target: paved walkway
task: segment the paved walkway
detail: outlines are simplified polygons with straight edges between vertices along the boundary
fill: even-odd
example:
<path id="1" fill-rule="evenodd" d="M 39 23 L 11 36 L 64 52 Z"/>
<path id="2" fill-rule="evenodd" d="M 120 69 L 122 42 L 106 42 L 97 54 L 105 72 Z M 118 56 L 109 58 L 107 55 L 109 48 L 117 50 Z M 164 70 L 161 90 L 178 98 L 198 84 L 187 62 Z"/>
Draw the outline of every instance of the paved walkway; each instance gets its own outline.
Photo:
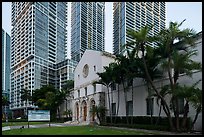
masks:
<path id="1" fill-rule="evenodd" d="M 195 133 L 182 133 L 170 132 L 166 131 L 152 130 L 141 129 L 137 129 L 133 128 L 135 129 L 132 128 L 118 127 L 104 126 L 100 126 L 103 127 L 107 127 L 115 129 L 123 129 L 137 131 L 143 131 L 149 133 L 158 133 L 162 135 L 201 135 L 203 134 L 199 132 Z"/>
<path id="2" fill-rule="evenodd" d="M 155 132 L 160 134 L 163 135 L 201 135 L 203 134 L 199 132 L 197 133 L 177 133 L 173 132 L 161 131 L 154 130 L 138 129 L 127 128 L 119 127 L 103 126 L 99 126 L 102 127 L 106 127 L 114 129 L 124 129 L 128 130 L 143 131 L 149 133 L 155 133 Z M 50 127 L 59 127 L 74 126 L 81 126 L 81 124 L 75 124 L 71 123 L 73 124 L 61 123 L 52 123 L 51 122 Z M 14 129 L 20 129 L 23 127 L 21 126 L 5 126 L 7 127 L 2 127 L 2 131 L 4 131 Z M 34 125 L 29 125 L 29 128 L 36 128 L 49 127 L 49 124 L 38 124 Z M 28 128 L 28 125 L 24 125 L 24 128 Z"/>

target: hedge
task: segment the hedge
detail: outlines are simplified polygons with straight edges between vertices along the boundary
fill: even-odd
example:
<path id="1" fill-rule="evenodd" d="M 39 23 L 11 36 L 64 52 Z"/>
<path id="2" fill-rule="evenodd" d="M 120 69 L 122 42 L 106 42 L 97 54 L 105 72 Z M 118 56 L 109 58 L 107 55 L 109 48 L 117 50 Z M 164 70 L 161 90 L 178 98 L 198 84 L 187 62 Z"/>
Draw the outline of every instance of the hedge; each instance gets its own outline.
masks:
<path id="1" fill-rule="evenodd" d="M 156 124 L 158 117 L 157 116 L 153 116 L 152 118 L 149 116 L 133 116 L 133 120 L 131 123 L 132 117 L 130 116 L 128 116 L 128 119 L 129 125 L 127 125 L 127 121 L 125 116 L 113 116 L 112 119 L 112 124 L 110 124 L 110 116 L 106 116 L 106 124 L 102 124 L 105 125 L 119 126 L 126 127 L 140 128 L 149 129 L 164 130 L 168 130 L 170 129 L 169 120 L 168 122 L 168 117 L 160 117 L 158 123 Z M 190 126 L 192 122 L 190 118 L 188 118 L 187 121 L 187 128 L 190 129 Z M 183 117 L 181 117 L 179 119 L 181 125 Z M 175 118 L 173 117 L 172 117 L 174 125 L 175 123 Z M 152 120 L 152 124 L 151 122 Z"/>

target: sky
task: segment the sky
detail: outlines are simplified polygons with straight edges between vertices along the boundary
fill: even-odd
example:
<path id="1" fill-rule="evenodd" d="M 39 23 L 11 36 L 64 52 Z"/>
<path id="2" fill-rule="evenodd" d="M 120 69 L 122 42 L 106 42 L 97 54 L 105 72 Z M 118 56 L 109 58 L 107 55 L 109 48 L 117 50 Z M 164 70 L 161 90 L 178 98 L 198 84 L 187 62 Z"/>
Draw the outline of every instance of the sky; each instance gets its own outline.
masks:
<path id="1" fill-rule="evenodd" d="M 181 29 L 188 28 L 194 29 L 197 33 L 198 32 L 202 31 L 202 2 L 166 2 L 166 26 L 167 28 L 170 21 L 175 21 L 180 22 L 186 19 L 186 21 L 182 24 Z M 113 53 L 113 10 L 113 2 L 105 2 L 105 51 L 112 53 Z M 2 27 L 10 36 L 11 32 L 11 2 L 2 2 Z M 71 37 L 70 39 L 71 33 L 71 21 L 69 21 L 71 16 L 68 14 L 68 28 L 67 26 L 68 32 L 68 58 L 70 58 L 70 49 Z M 71 12 L 71 6 L 69 1 L 68 4 L 68 13 L 72 13 Z"/>

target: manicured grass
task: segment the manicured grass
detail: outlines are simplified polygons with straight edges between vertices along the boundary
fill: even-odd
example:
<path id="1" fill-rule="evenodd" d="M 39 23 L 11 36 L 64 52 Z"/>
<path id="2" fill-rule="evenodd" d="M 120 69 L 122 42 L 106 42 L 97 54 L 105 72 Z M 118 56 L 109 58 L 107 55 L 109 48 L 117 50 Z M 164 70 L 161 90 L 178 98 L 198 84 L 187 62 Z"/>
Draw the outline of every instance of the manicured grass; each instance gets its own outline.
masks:
<path id="1" fill-rule="evenodd" d="M 4 122 L 3 124 L 2 122 L 2 127 L 9 126 L 13 126 L 24 125 L 28 125 L 28 122 L 7 122 L 9 123 Z M 29 122 L 29 125 L 44 124 L 48 124 L 50 122 Z"/>
<path id="2" fill-rule="evenodd" d="M 37 128 L 33 128 L 25 129 L 19 130 L 21 129 L 16 129 L 4 131 L 3 130 L 2 135 L 149 135 L 153 134 L 157 135 L 160 133 L 153 132 L 149 133 L 151 132 L 136 131 L 121 129 L 113 129 L 106 127 L 102 127 L 94 126 L 96 127 L 86 126 L 70 126 L 66 127 L 55 127 Z"/>

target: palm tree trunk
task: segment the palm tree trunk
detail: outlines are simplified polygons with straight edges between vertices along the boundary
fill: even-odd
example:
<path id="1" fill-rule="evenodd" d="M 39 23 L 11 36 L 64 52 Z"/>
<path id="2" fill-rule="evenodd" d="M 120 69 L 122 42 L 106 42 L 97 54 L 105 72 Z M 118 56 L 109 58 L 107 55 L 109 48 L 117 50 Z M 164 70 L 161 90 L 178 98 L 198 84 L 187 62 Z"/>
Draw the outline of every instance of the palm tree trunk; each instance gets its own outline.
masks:
<path id="1" fill-rule="evenodd" d="M 196 111 L 196 114 L 194 119 L 192 123 L 191 130 L 193 130 L 194 126 L 195 123 L 197 119 L 199 114 L 201 111 L 201 107 L 200 105 Z"/>
<path id="2" fill-rule="evenodd" d="M 113 112 L 112 108 L 113 98 L 113 91 L 111 89 L 111 118 L 113 123 Z"/>
<path id="3" fill-rule="evenodd" d="M 149 106 L 150 114 L 150 118 L 151 124 L 153 124 L 152 115 L 152 106 L 151 102 Z M 148 90 L 147 88 L 148 92 L 148 96 L 150 96 L 150 91 L 149 82 L 147 80 L 147 86 Z M 151 98 L 149 97 L 147 98 L 151 100 Z"/>
<path id="4" fill-rule="evenodd" d="M 175 130 L 174 127 L 172 120 L 172 118 L 170 114 L 170 110 L 164 98 L 161 96 L 153 83 L 153 81 L 152 81 L 148 71 L 147 68 L 146 62 L 144 56 L 144 52 L 142 52 L 142 58 L 145 70 L 145 72 L 147 76 L 149 82 L 159 98 L 163 101 L 163 108 L 167 109 L 166 110 L 165 112 L 169 120 L 170 127 L 173 132 Z"/>
<path id="5" fill-rule="evenodd" d="M 179 110 L 178 103 L 178 99 L 179 98 L 175 97 L 175 105 L 176 107 L 175 112 L 176 126 L 176 130 L 179 131 L 180 130 L 179 127 Z M 174 90 L 175 82 L 173 80 L 172 75 L 170 69 L 171 68 L 170 65 L 171 60 L 169 56 L 168 58 L 168 67 L 167 71 L 168 69 L 168 74 L 170 82 L 172 93 Z"/>
<path id="6" fill-rule="evenodd" d="M 168 112 L 166 107 L 167 106 L 163 105 L 163 109 L 167 116 L 169 121 L 171 131 L 175 131 L 175 129 L 173 123 L 172 118 L 170 114 L 170 112 Z"/>
<path id="7" fill-rule="evenodd" d="M 125 105 L 126 119 L 128 125 L 129 123 L 127 113 L 127 97 L 125 89 L 124 81 L 121 83 L 123 84 L 124 94 Z"/>
<path id="8" fill-rule="evenodd" d="M 189 104 L 187 100 L 186 103 L 184 107 L 184 112 L 183 116 L 182 127 L 183 129 L 187 129 L 186 125 L 187 117 L 189 110 Z"/>
<path id="9" fill-rule="evenodd" d="M 60 107 L 57 107 L 59 120 L 61 119 L 60 111 Z"/>
<path id="10" fill-rule="evenodd" d="M 28 100 L 26 100 L 26 110 L 25 115 L 26 113 L 26 119 L 27 117 L 27 110 Z"/>
<path id="11" fill-rule="evenodd" d="M 107 86 L 108 96 L 109 109 L 109 114 L 110 112 L 109 116 L 110 114 L 111 125 L 112 123 L 112 114 L 110 101 L 109 88 L 109 86 Z"/>
<path id="12" fill-rule="evenodd" d="M 133 106 L 134 106 L 133 103 L 133 82 L 132 84 L 132 112 L 134 107 Z M 131 123 L 133 126 L 133 115 L 132 113 L 131 119 Z"/>
<path id="13" fill-rule="evenodd" d="M 160 103 L 159 112 L 158 118 L 155 124 L 156 126 L 158 124 L 160 117 L 161 113 L 161 109 L 162 105 Z"/>
<path id="14" fill-rule="evenodd" d="M 116 114 L 118 118 L 119 106 L 120 99 L 119 96 L 119 83 L 118 86 L 118 101 L 117 105 L 118 103 L 117 107 L 117 111 Z M 115 124 L 116 122 L 116 116 L 115 118 Z"/>

